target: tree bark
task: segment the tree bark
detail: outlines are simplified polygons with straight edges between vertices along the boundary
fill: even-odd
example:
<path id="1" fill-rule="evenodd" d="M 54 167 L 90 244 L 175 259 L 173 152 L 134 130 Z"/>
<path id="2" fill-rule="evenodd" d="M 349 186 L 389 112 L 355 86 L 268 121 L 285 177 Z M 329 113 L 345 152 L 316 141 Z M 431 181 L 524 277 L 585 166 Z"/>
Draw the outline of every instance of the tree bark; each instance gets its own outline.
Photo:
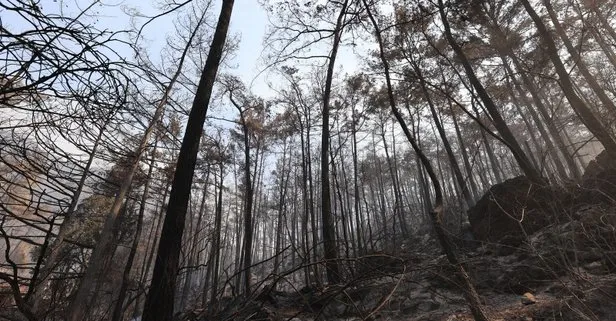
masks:
<path id="1" fill-rule="evenodd" d="M 336 284 L 340 282 L 341 278 L 339 266 L 337 259 L 337 251 L 336 236 L 333 216 L 332 211 L 329 174 L 329 154 L 328 150 L 329 144 L 329 109 L 332 81 L 336 58 L 341 38 L 344 18 L 349 0 L 345 0 L 338 15 L 334 32 L 332 48 L 328 60 L 328 65 L 323 96 L 322 127 L 321 152 L 321 176 L 322 228 L 327 279 L 330 284 Z"/>
<path id="2" fill-rule="evenodd" d="M 215 79 L 222 56 L 234 2 L 234 0 L 223 0 L 220 16 L 201 78 L 198 85 L 196 94 L 188 120 L 178 159 L 171 190 L 169 202 L 163 226 L 150 290 L 146 298 L 143 321 L 172 321 L 174 308 L 175 288 L 179 263 L 179 256 L 185 219 L 196 160 L 199 149 L 199 143 Z"/>

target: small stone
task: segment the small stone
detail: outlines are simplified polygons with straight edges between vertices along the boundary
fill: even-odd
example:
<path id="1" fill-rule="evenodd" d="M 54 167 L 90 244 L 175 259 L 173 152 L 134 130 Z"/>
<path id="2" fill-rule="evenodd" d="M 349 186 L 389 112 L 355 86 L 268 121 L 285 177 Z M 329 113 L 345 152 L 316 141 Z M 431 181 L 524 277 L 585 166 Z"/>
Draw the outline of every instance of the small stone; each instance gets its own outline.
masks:
<path id="1" fill-rule="evenodd" d="M 534 295 L 528 292 L 525 292 L 521 298 L 521 303 L 525 305 L 528 305 L 535 304 L 537 301 Z"/>

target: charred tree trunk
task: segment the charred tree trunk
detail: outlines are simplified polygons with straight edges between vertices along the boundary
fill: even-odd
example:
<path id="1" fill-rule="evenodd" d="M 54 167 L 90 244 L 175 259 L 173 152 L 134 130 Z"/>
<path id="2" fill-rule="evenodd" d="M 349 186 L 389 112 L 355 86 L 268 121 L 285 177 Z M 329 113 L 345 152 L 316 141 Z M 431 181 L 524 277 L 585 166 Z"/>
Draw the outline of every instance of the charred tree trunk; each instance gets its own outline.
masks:
<path id="1" fill-rule="evenodd" d="M 327 279 L 330 284 L 336 284 L 340 282 L 341 278 L 338 259 L 335 228 L 332 210 L 329 174 L 329 154 L 328 150 L 329 144 L 329 108 L 331 91 L 334 68 L 341 37 L 348 0 L 345 0 L 340 10 L 334 31 L 332 48 L 329 59 L 325 84 L 325 89 L 323 95 L 321 154 L 321 176 L 322 228 Z"/>
<path id="2" fill-rule="evenodd" d="M 235 0 L 223 0 L 220 16 L 201 78 L 198 85 L 196 94 L 188 120 L 178 159 L 171 190 L 169 202 L 162 230 L 151 286 L 145 304 L 143 321 L 172 321 L 173 317 L 176 280 L 179 266 L 179 256 L 187 207 L 200 140 L 214 82 L 222 56 L 233 6 Z"/>
<path id="3" fill-rule="evenodd" d="M 474 205 L 474 201 L 471 195 L 467 184 L 463 176 L 457 161 L 443 127 L 437 114 L 436 108 L 433 103 L 426 85 L 423 76 L 419 67 L 415 65 L 414 68 L 419 80 L 420 86 L 429 106 L 433 119 L 446 152 L 460 190 L 468 208 L 472 207 Z"/>

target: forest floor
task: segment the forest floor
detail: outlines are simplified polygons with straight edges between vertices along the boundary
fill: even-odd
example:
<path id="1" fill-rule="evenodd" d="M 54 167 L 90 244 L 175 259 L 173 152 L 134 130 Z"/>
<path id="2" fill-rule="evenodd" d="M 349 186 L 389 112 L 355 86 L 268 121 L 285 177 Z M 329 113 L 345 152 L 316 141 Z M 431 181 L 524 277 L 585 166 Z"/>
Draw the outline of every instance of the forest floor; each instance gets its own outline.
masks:
<path id="1" fill-rule="evenodd" d="M 474 234 L 481 236 L 482 241 L 470 241 L 452 238 L 458 247 L 459 258 L 466 268 L 483 301 L 483 309 L 491 321 L 576 321 L 580 320 L 609 321 L 616 320 L 616 203 L 611 195 L 616 195 L 616 171 L 607 157 L 602 164 L 600 155 L 598 161 L 589 166 L 582 182 L 565 188 L 534 187 L 521 176 L 493 186 L 469 213 Z M 230 297 L 215 316 L 197 312 L 183 320 L 287 320 L 291 321 L 320 320 L 462 321 L 473 320 L 455 271 L 445 258 L 433 237 L 425 236 L 405 241 L 405 246 L 394 247 L 387 253 L 373 253 L 354 260 L 345 283 L 327 287 L 308 287 L 294 291 L 275 291 L 271 285 L 259 288 L 251 300 Z"/>
<path id="2" fill-rule="evenodd" d="M 594 247 L 582 247 L 581 240 L 579 249 L 568 247 L 563 242 L 573 237 L 576 229 L 583 225 L 575 220 L 565 223 L 552 225 L 529 236 L 528 242 L 512 249 L 501 244 L 484 244 L 461 255 L 484 303 L 483 309 L 492 321 L 533 321 L 616 320 L 616 271 L 607 258 Z M 306 288 L 292 292 L 275 291 L 270 288 L 262 289 L 256 299 L 248 302 L 235 301 L 224 309 L 222 313 L 208 317 L 202 315 L 196 320 L 288 320 L 292 321 L 315 320 L 365 320 L 462 321 L 473 320 L 454 272 L 444 255 L 433 255 L 439 252 L 434 241 L 428 238 L 396 257 L 381 254 L 368 256 L 356 264 L 363 264 L 360 275 L 344 284 L 322 288 Z M 607 214 L 602 207 L 603 218 L 616 216 L 616 211 Z"/>

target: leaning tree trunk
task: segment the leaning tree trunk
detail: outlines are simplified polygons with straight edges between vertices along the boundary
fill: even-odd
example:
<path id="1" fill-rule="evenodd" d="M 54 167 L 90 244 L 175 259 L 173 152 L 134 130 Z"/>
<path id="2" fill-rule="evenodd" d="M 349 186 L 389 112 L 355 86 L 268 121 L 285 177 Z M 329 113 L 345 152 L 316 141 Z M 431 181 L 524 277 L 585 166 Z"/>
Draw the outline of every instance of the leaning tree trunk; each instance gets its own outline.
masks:
<path id="1" fill-rule="evenodd" d="M 203 127 L 215 79 L 222 56 L 234 2 L 234 0 L 223 0 L 221 11 L 208 56 L 201 76 L 188 120 L 178 159 L 170 194 L 170 198 L 163 226 L 151 284 L 145 303 L 143 321 L 173 321 L 175 291 L 183 231 L 194 171 Z"/>
<path id="2" fill-rule="evenodd" d="M 575 92 L 575 87 L 572 82 L 571 78 L 558 54 L 558 50 L 554 41 L 547 28 L 537 13 L 530 4 L 528 0 L 521 0 L 522 4 L 534 22 L 539 34 L 543 40 L 546 46 L 546 51 L 552 61 L 559 79 L 558 82 L 562 89 L 564 94 L 572 107 L 582 122 L 589 130 L 603 145 L 606 151 L 612 155 L 616 155 L 616 142 L 612 137 L 607 129 L 603 125 L 588 106 Z"/>
<path id="3" fill-rule="evenodd" d="M 428 104 L 435 124 L 442 141 L 456 180 L 460 189 L 467 206 L 470 208 L 474 205 L 474 200 L 471 195 L 467 184 L 463 176 L 458 163 L 453 152 L 453 150 L 446 135 L 444 128 L 439 119 L 437 112 L 426 85 L 421 71 L 415 63 L 413 67 L 419 79 L 420 86 Z"/>
<path id="4" fill-rule="evenodd" d="M 157 145 L 158 141 L 156 139 L 152 152 L 152 157 L 150 161 L 146 181 L 141 199 L 141 202 L 138 214 L 138 221 L 133 241 L 127 260 L 125 264 L 117 300 L 116 300 L 112 316 L 112 321 L 122 321 L 124 309 L 123 308 L 130 280 L 130 275 L 137 252 L 139 243 L 141 236 L 144 218 L 145 210 L 152 178 L 153 170 L 155 166 Z"/>
<path id="5" fill-rule="evenodd" d="M 304 137 L 304 123 L 301 116 L 298 117 L 301 151 L 301 165 L 302 179 L 301 183 L 302 193 L 302 199 L 304 214 L 302 222 L 305 224 L 304 232 L 306 255 L 306 265 L 305 269 L 306 285 L 308 285 L 312 282 L 310 274 L 310 255 L 311 251 L 310 240 L 310 236 L 308 230 L 308 222 L 311 216 L 311 204 L 312 200 L 309 196 L 308 189 L 309 175 L 312 175 L 308 171 L 308 164 L 306 154 L 306 143 Z M 316 252 L 316 246 L 313 241 L 312 252 Z M 299 110 L 295 104 L 294 107 L 295 111 L 299 116 Z M 313 239 L 314 237 L 314 221 L 312 225 Z M 315 269 L 314 277 L 318 275 Z M 295 90 L 297 91 L 299 96 L 299 90 Z"/>
<path id="6" fill-rule="evenodd" d="M 444 27 L 445 35 L 449 44 L 460 61 L 468 77 L 470 82 L 477 92 L 483 103 L 493 120 L 495 126 L 515 158 L 520 168 L 531 181 L 542 184 L 545 183 L 539 171 L 533 165 L 531 161 L 524 152 L 499 111 L 494 102 L 476 75 L 471 65 L 462 49 L 456 42 L 452 34 L 447 18 L 442 0 L 438 0 L 438 8 L 442 22 Z"/>
<path id="7" fill-rule="evenodd" d="M 24 299 L 32 305 L 32 312 L 39 317 L 43 317 L 42 314 L 43 292 L 60 257 L 61 250 L 66 238 L 78 227 L 76 224 L 71 224 L 72 216 L 77 206 L 87 178 L 90 173 L 90 169 L 93 162 L 107 125 L 111 117 L 109 117 L 101 127 L 91 151 L 87 162 L 71 201 L 63 222 L 56 238 L 49 246 L 45 246 L 41 248 L 41 253 L 32 277 L 28 294 Z"/>
<path id="8" fill-rule="evenodd" d="M 189 39 L 187 44 L 182 53 L 178 67 L 170 82 L 166 87 L 161 100 L 158 104 L 154 114 L 142 136 L 140 143 L 135 152 L 128 172 L 122 183 L 104 223 L 101 233 L 92 254 L 85 274 L 79 285 L 78 289 L 73 300 L 69 306 L 68 313 L 68 321 L 80 321 L 84 319 L 89 306 L 93 304 L 92 300 L 96 296 L 95 289 L 95 284 L 107 268 L 117 246 L 115 239 L 115 228 L 117 220 L 131 186 L 133 178 L 138 169 L 141 158 L 146 148 L 152 134 L 163 114 L 168 98 L 175 83 L 181 73 L 182 67 L 187 53 L 198 28 L 195 28 Z M 205 15 L 198 21 L 200 25 Z"/>
<path id="9" fill-rule="evenodd" d="M 572 59 L 582 75 L 607 110 L 613 113 L 616 112 L 616 106 L 612 100 L 607 95 L 596 79 L 591 73 L 583 59 L 580 52 L 575 48 L 562 25 L 561 25 L 555 12 L 549 0 L 543 0 L 545 7 L 557 33 L 563 42 Z"/>
<path id="10" fill-rule="evenodd" d="M 407 139 L 418 156 L 431 179 L 435 194 L 434 208 L 430 212 L 430 216 L 436 232 L 439 241 L 445 252 L 449 262 L 457 268 L 461 280 L 464 287 L 464 293 L 472 313 L 476 321 L 489 321 L 482 307 L 481 300 L 465 268 L 457 259 L 453 246 L 444 230 L 442 223 L 443 207 L 443 199 L 441 187 L 431 164 L 411 133 L 396 105 L 393 89 L 389 73 L 389 64 L 385 55 L 383 42 L 381 32 L 366 0 L 362 0 L 369 18 L 375 30 L 375 34 L 379 47 L 380 59 L 382 63 L 387 86 L 387 94 L 389 103 L 393 113 L 401 127 Z"/>

